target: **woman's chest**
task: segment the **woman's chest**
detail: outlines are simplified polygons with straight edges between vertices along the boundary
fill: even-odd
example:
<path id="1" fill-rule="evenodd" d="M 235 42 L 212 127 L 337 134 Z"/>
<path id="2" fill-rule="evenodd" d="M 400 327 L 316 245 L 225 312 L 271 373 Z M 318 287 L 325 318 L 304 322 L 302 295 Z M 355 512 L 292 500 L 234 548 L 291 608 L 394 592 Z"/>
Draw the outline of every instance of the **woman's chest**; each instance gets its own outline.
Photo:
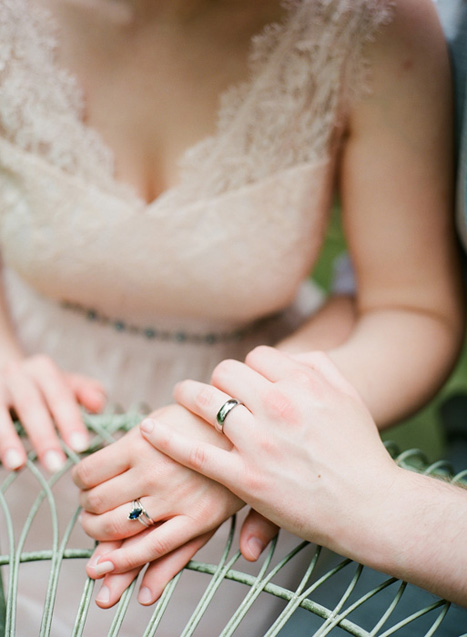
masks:
<path id="1" fill-rule="evenodd" d="M 248 79 L 248 64 L 252 38 L 270 22 L 281 17 L 283 10 L 277 2 L 270 3 L 268 10 L 240 8 L 225 14 L 220 12 L 183 22 L 152 17 L 146 22 L 125 15 L 109 14 L 61 0 L 41 0 L 41 4 L 49 11 L 55 23 L 57 39 L 56 58 L 57 67 L 68 71 L 76 80 L 83 93 L 85 106 L 83 115 L 86 125 L 99 133 L 107 147 L 111 149 L 115 160 L 115 177 L 129 184 L 148 202 L 178 183 L 178 162 L 188 148 L 215 132 L 220 98 L 227 88 Z"/>

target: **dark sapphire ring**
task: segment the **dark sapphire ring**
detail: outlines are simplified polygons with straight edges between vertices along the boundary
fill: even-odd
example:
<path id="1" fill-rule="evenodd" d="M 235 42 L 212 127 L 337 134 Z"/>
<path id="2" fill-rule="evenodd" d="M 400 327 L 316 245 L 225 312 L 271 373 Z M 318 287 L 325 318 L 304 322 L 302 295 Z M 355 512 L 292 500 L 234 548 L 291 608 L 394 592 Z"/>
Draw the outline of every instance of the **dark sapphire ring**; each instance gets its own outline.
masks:
<path id="1" fill-rule="evenodd" d="M 149 515 L 139 499 L 135 499 L 132 504 L 132 509 L 128 515 L 128 520 L 136 520 L 140 522 L 143 526 L 148 527 L 153 526 L 155 523 L 153 519 Z"/>

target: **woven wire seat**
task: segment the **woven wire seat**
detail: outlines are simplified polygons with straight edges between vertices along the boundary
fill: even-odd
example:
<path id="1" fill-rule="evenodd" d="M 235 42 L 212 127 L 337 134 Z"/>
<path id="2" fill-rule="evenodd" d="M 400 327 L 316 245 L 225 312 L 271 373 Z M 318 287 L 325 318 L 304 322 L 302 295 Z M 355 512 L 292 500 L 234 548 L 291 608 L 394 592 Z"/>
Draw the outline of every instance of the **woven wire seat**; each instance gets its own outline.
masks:
<path id="1" fill-rule="evenodd" d="M 236 549 L 235 532 L 236 521 L 233 517 L 226 537 L 225 548 L 217 563 L 208 563 L 194 559 L 167 585 L 160 600 L 150 608 L 146 628 L 134 636 L 169 635 L 163 628 L 164 616 L 173 601 L 179 580 L 184 572 L 191 572 L 200 595 L 188 613 L 186 623 L 179 635 L 224 636 L 235 634 L 260 637 L 248 629 L 249 611 L 253 605 L 266 596 L 272 597 L 279 602 L 274 616 L 268 617 L 269 626 L 263 633 L 269 637 L 276 636 L 299 608 L 315 617 L 320 626 L 308 635 L 353 635 L 358 637 L 423 634 L 409 629 L 423 617 L 425 636 L 435 635 L 451 606 L 448 602 L 434 597 L 429 605 L 409 611 L 403 619 L 394 620 L 394 612 L 403 599 L 407 584 L 383 575 L 378 586 L 365 586 L 365 567 L 342 557 L 330 565 L 326 558 L 326 550 L 299 541 L 293 550 L 280 555 L 278 541 L 273 541 L 251 574 L 238 566 L 242 564 L 240 552 Z M 65 529 L 60 531 L 53 487 L 79 460 L 79 456 L 64 445 L 68 460 L 65 467 L 53 476 L 45 476 L 30 452 L 27 466 L 21 472 L 5 474 L 0 489 L 0 501 L 5 529 L 0 558 L 3 587 L 0 591 L 0 635 L 18 636 L 17 621 L 18 583 L 22 570 L 37 562 L 48 563 L 46 590 L 41 611 L 42 617 L 35 634 L 45 637 L 57 633 L 52 630 L 62 567 L 69 560 L 79 561 L 82 593 L 75 610 L 72 636 L 104 634 L 93 630 L 89 612 L 94 605 L 93 596 L 94 582 L 86 577 L 84 567 L 93 550 L 93 542 L 89 539 L 89 548 L 73 548 L 72 536 L 78 521 L 79 507 L 72 514 Z M 93 435 L 91 450 L 96 450 L 131 428 L 141 419 L 140 413 L 85 415 L 86 424 Z M 234 611 L 222 619 L 223 629 L 214 633 L 202 626 L 203 617 L 216 603 L 216 595 L 225 581 L 240 588 L 242 599 Z M 400 466 L 425 473 L 447 477 L 453 482 L 467 482 L 467 470 L 453 477 L 446 462 L 429 463 L 419 450 L 400 452 L 390 443 L 387 448 Z M 9 491 L 24 472 L 30 472 L 38 489 L 31 496 L 31 503 L 22 526 L 17 530 L 8 502 Z M 107 635 L 119 635 L 130 607 L 139 607 L 135 598 L 136 580 L 124 593 L 119 603 L 111 610 L 99 611 L 112 614 Z M 27 550 L 28 536 L 34 536 L 36 519 L 39 509 L 47 511 L 51 528 L 50 549 Z M 353 619 L 353 613 L 384 593 L 385 607 L 376 624 L 365 628 Z M 292 587 L 283 585 L 277 577 L 296 562 L 300 563 L 301 572 Z M 333 588 L 333 604 L 328 606 L 315 600 L 318 594 L 325 587 Z M 346 573 L 346 584 L 335 584 L 336 577 Z"/>

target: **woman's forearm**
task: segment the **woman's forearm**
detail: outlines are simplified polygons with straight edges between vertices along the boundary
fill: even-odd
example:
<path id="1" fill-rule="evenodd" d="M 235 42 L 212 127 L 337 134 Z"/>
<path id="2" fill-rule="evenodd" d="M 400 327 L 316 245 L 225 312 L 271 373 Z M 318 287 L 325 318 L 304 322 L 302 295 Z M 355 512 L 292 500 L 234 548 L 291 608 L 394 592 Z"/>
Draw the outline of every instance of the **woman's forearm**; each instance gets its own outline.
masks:
<path id="1" fill-rule="evenodd" d="M 325 349 L 339 369 L 354 386 L 363 398 L 379 427 L 384 427 L 408 415 L 427 402 L 443 383 L 451 370 L 460 348 L 463 330 L 463 323 L 461 315 L 448 322 L 443 316 L 406 309 L 383 309 L 365 312 L 358 317 L 352 297 L 339 297 L 330 301 L 317 318 L 317 324 L 311 323 L 277 346 L 282 350 L 294 354 L 302 353 L 315 349 Z"/>
<path id="2" fill-rule="evenodd" d="M 402 309 L 371 311 L 359 319 L 351 336 L 345 343 L 329 352 L 331 358 L 346 377 L 360 393 L 380 428 L 402 419 L 425 404 L 443 384 L 451 371 L 460 350 L 462 336 L 461 321 L 458 325 L 445 323 L 438 317 Z"/>
<path id="3" fill-rule="evenodd" d="M 343 344 L 350 336 L 355 327 L 357 317 L 354 296 L 342 294 L 330 296 L 323 305 L 309 321 L 293 334 L 277 344 L 278 349 L 290 354 L 299 354 L 305 351 L 333 349 Z"/>

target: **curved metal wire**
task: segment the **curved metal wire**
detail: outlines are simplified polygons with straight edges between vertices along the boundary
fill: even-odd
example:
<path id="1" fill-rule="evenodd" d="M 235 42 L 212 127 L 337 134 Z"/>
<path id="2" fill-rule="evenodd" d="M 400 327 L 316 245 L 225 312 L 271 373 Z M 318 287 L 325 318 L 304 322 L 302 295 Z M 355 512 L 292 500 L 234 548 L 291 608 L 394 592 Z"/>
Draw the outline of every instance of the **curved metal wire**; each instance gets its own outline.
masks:
<path id="1" fill-rule="evenodd" d="M 433 620 L 426 637 L 434 636 L 449 611 L 449 602 L 439 599 L 427 607 L 411 610 L 408 616 L 391 623 L 391 619 L 405 592 L 405 583 L 389 577 L 370 590 L 360 591 L 364 567 L 344 558 L 330 568 L 320 547 L 310 547 L 307 542 L 297 542 L 297 546 L 285 555 L 280 555 L 276 538 L 258 566 L 256 575 L 234 569 L 242 554 L 235 547 L 235 520 L 234 516 L 222 556 L 215 565 L 193 560 L 183 570 L 199 574 L 199 584 L 204 590 L 187 621 L 180 637 L 188 637 L 197 634 L 201 622 L 208 609 L 216 603 L 215 597 L 224 581 L 234 582 L 245 591 L 243 599 L 231 616 L 227 617 L 219 637 L 230 637 L 240 628 L 247 630 L 250 609 L 265 595 L 283 600 L 283 607 L 271 620 L 265 635 L 271 637 L 279 634 L 298 608 L 303 609 L 322 621 L 314 637 L 325 637 L 337 628 L 354 637 L 386 637 L 399 634 L 423 616 L 429 615 Z M 18 584 L 21 568 L 32 562 L 49 562 L 50 568 L 41 624 L 36 633 L 41 637 L 48 637 L 51 632 L 62 564 L 70 559 L 83 561 L 82 593 L 76 613 L 72 637 L 79 637 L 92 629 L 89 620 L 94 584 L 84 573 L 84 563 L 92 554 L 94 548 L 74 548 L 69 544 L 80 512 L 77 507 L 60 537 L 57 506 L 51 487 L 79 461 L 79 456 L 63 445 L 68 461 L 61 471 L 46 479 L 35 461 L 35 455 L 30 453 L 26 469 L 35 479 L 37 490 L 19 537 L 15 541 L 14 524 L 6 496 L 22 472 L 8 474 L 0 486 L 0 508 L 4 516 L 7 539 L 7 552 L 0 555 L 0 570 L 5 588 L 0 587 L 0 635 L 16 636 L 16 617 Z M 142 417 L 138 411 L 121 414 L 110 412 L 98 415 L 85 415 L 85 421 L 92 434 L 91 451 L 96 450 L 135 426 Z M 388 450 L 399 465 L 405 468 L 450 480 L 455 483 L 467 483 L 467 470 L 453 477 L 450 465 L 443 461 L 430 464 L 422 452 L 413 448 L 400 454 L 394 444 L 386 443 Z M 182 573 L 178 573 L 166 587 L 147 624 L 143 637 L 157 635 L 175 593 Z M 47 505 L 51 523 L 50 549 L 26 550 L 26 541 L 33 533 L 37 513 L 43 504 Z M 358 609 L 362 609 L 384 590 L 391 599 L 372 629 L 363 628 L 351 615 Z M 137 603 L 134 599 L 135 580 L 125 592 L 115 609 L 108 635 L 113 637 L 120 634 L 129 606 Z M 338 601 L 327 607 L 313 598 L 320 589 L 335 584 L 337 575 L 347 573 L 350 577 L 345 585 L 339 584 Z M 292 589 L 281 585 L 277 578 L 287 566 L 294 563 L 301 564 L 301 573 Z M 304 557 L 307 546 L 312 550 L 311 557 Z"/>

